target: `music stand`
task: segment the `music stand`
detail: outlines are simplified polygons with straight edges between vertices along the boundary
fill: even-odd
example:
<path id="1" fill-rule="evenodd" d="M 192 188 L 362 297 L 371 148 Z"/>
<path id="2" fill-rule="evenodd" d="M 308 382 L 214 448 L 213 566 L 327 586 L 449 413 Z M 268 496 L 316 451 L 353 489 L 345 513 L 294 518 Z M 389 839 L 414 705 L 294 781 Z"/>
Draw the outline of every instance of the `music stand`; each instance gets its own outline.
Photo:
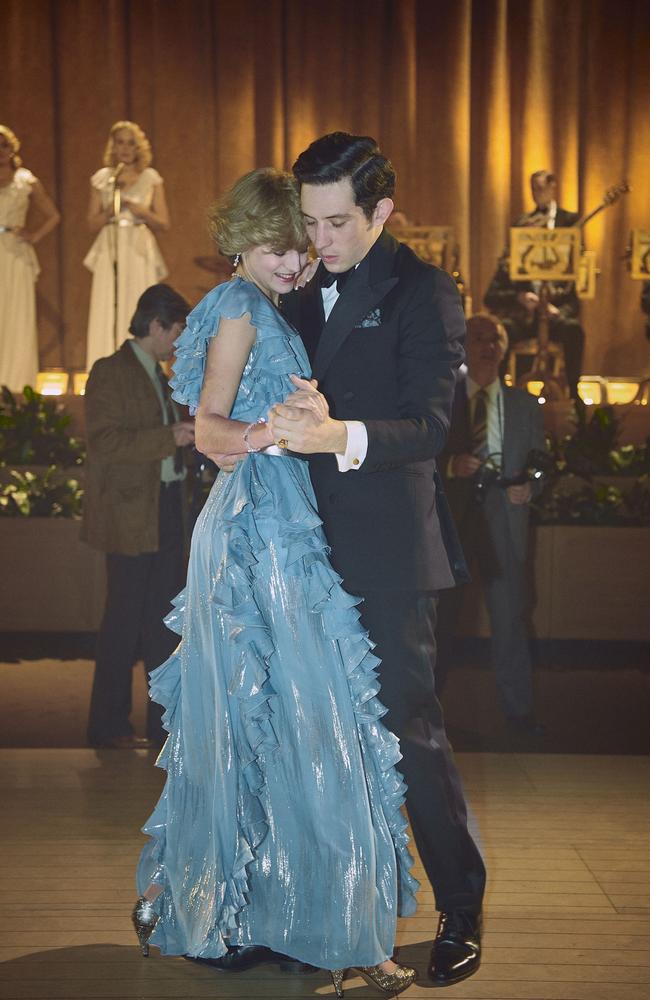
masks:
<path id="1" fill-rule="evenodd" d="M 519 380 L 522 384 L 535 379 L 543 383 L 542 395 L 549 400 L 559 400 L 565 396 L 565 388 L 557 377 L 551 372 L 549 362 L 549 320 L 548 311 L 550 282 L 578 281 L 579 263 L 581 255 L 580 230 L 576 228 L 562 227 L 551 229 L 536 227 L 515 227 L 510 228 L 510 279 L 514 282 L 534 282 L 538 288 L 539 304 L 539 317 L 537 331 L 538 350 L 533 362 L 532 370 Z"/>

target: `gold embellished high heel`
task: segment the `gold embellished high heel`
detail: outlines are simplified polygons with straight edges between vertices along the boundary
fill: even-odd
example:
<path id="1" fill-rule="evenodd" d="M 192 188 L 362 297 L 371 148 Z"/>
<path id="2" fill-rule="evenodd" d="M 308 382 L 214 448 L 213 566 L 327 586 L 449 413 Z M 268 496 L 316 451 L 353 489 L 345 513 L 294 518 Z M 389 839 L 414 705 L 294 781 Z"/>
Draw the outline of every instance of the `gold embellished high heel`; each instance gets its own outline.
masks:
<path id="1" fill-rule="evenodd" d="M 405 991 L 416 980 L 416 971 L 412 968 L 398 965 L 393 973 L 386 973 L 380 966 L 366 967 L 356 967 L 351 970 L 361 975 L 368 984 L 374 986 L 383 994 L 387 996 L 396 996 Z M 346 970 L 331 970 L 331 976 L 338 1000 L 342 1000 L 344 996 L 343 987 L 343 982 Z"/>
<path id="2" fill-rule="evenodd" d="M 132 912 L 132 920 L 139 942 L 143 957 L 149 957 L 149 946 L 148 942 L 158 922 L 159 917 L 155 911 L 153 902 L 143 896 L 138 898 Z"/>

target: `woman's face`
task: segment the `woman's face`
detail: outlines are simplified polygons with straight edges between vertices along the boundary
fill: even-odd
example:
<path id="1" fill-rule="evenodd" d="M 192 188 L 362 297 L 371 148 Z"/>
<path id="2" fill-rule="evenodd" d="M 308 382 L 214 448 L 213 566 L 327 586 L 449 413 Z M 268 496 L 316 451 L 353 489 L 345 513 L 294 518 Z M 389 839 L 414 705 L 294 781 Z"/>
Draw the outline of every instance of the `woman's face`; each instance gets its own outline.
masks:
<path id="1" fill-rule="evenodd" d="M 14 152 L 13 148 L 6 136 L 2 133 L 0 133 L 0 166 L 6 166 L 11 163 Z"/>
<path id="2" fill-rule="evenodd" d="M 283 253 L 275 252 L 270 246 L 259 246 L 246 251 L 242 255 L 242 261 L 246 275 L 268 296 L 276 302 L 278 296 L 293 290 L 295 279 L 307 262 L 307 253 L 296 250 L 289 250 Z"/>
<path id="3" fill-rule="evenodd" d="M 136 140 L 130 129 L 123 128 L 118 130 L 113 137 L 113 149 L 117 163 L 122 163 L 125 165 L 133 165 L 136 161 L 138 152 Z"/>

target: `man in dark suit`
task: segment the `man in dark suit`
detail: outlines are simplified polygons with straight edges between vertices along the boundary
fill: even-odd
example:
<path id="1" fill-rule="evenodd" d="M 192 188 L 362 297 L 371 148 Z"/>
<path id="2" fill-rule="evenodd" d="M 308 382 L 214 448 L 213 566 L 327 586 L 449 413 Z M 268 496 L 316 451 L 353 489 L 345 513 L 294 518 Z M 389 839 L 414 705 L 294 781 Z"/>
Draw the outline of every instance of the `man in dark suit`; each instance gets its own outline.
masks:
<path id="1" fill-rule="evenodd" d="M 85 395 L 87 442 L 86 486 L 81 537 L 90 545 L 106 553 L 107 600 L 97 642 L 96 663 L 88 727 L 88 742 L 93 746 L 130 749 L 162 743 L 161 708 L 149 700 L 146 738 L 135 737 L 130 720 L 133 663 L 141 651 L 147 673 L 169 658 L 179 638 L 164 626 L 163 618 L 171 609 L 170 601 L 183 586 L 183 534 L 182 483 L 184 476 L 181 447 L 194 442 L 193 423 L 178 418 L 160 362 L 170 359 L 174 342 L 184 325 L 189 306 L 181 296 L 167 285 L 150 286 L 140 298 L 129 329 L 134 339 L 126 341 L 116 353 L 93 364 Z"/>
<path id="2" fill-rule="evenodd" d="M 507 254 L 501 259 L 484 298 L 485 306 L 502 321 L 506 328 L 510 344 L 537 336 L 540 299 L 538 283 L 512 281 L 509 274 L 509 262 Z M 580 324 L 578 299 L 573 281 L 548 282 L 549 338 L 563 345 L 567 381 L 571 398 L 577 398 L 577 386 L 581 371 L 584 342 L 584 333 Z M 531 174 L 531 192 L 536 205 L 534 210 L 519 217 L 513 225 L 522 227 L 535 226 L 549 228 L 573 227 L 578 220 L 579 214 L 567 211 L 557 205 L 557 182 L 555 176 L 545 169 Z"/>
<path id="3" fill-rule="evenodd" d="M 517 732 L 540 733 L 533 711 L 532 668 L 526 622 L 526 611 L 529 505 L 537 488 L 528 480 L 505 486 L 496 482 L 497 475 L 507 480 L 522 477 L 531 451 L 543 451 L 545 444 L 541 407 L 535 397 L 522 390 L 501 385 L 498 369 L 507 348 L 507 336 L 502 325 L 493 317 L 481 313 L 467 321 L 467 377 L 457 385 L 449 437 L 439 463 L 446 482 L 446 490 L 467 558 L 477 564 L 490 619 L 492 660 L 502 707 L 511 728 Z M 443 594 L 440 607 L 439 638 L 442 656 L 437 681 L 439 691 L 450 660 L 449 639 L 454 630 L 463 590 Z M 485 478 L 486 469 L 493 475 Z"/>
<path id="4" fill-rule="evenodd" d="M 480 915 L 485 879 L 484 864 L 467 828 L 465 802 L 434 687 L 436 602 L 439 589 L 452 586 L 465 565 L 436 488 L 435 458 L 446 441 L 457 372 L 463 358 L 464 319 L 455 283 L 446 273 L 427 264 L 383 230 L 393 207 L 395 172 L 372 138 L 333 133 L 313 142 L 294 163 L 308 234 L 322 261 L 315 276 L 305 288 L 286 297 L 282 309 L 303 336 L 319 389 L 302 389 L 272 411 L 270 420 L 276 442 L 310 457 L 310 469 L 334 565 L 349 592 L 363 597 L 360 613 L 380 656 L 381 699 L 388 709 L 386 724 L 400 738 L 409 816 L 417 847 L 442 915 L 431 955 L 430 976 L 435 985 L 445 986 L 470 976 L 480 963 Z"/>

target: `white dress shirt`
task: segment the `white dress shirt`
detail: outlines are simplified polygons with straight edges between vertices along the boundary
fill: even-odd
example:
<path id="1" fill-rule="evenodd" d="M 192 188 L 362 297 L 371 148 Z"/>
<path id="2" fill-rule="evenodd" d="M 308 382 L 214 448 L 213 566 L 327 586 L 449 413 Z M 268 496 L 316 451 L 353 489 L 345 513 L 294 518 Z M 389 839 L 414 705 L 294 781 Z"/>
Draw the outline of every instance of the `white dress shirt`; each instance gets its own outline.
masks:
<path id="1" fill-rule="evenodd" d="M 367 430 L 363 422 L 346 420 L 345 424 L 347 429 L 347 441 L 345 453 L 336 453 L 336 461 L 340 472 L 357 471 L 361 466 L 367 455 L 368 443 Z M 332 310 L 339 297 L 336 281 L 330 287 L 321 289 L 325 320 L 327 321 Z"/>

